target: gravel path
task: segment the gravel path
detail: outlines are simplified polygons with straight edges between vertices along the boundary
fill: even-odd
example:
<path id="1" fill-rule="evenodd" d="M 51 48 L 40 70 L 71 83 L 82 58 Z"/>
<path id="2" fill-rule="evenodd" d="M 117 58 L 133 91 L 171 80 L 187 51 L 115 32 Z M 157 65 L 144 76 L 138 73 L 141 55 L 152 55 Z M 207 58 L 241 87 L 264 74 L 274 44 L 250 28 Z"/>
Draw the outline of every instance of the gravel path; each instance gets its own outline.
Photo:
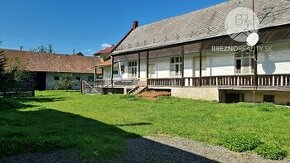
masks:
<path id="1" fill-rule="evenodd" d="M 225 148 L 216 146 L 208 145 L 194 141 L 182 138 L 175 137 L 161 136 L 150 136 L 148 137 L 131 139 L 126 142 L 126 144 L 129 149 L 130 153 L 117 159 L 113 160 L 103 160 L 87 161 L 80 159 L 79 155 L 76 151 L 68 153 L 69 152 L 60 151 L 45 153 L 41 153 L 27 154 L 9 157 L 8 158 L 0 159 L 0 162 L 27 163 L 37 162 L 38 163 L 63 163 L 86 162 L 104 162 L 109 163 L 122 162 L 126 163 L 131 162 L 141 163 L 154 162 L 189 162 L 193 163 L 216 162 L 222 162 L 229 163 L 227 162 L 252 163 L 256 162 L 261 163 L 273 163 L 279 161 L 265 160 L 256 155 L 249 153 L 236 153 L 229 150 Z M 290 160 L 283 160 L 282 163 L 290 163 Z"/>

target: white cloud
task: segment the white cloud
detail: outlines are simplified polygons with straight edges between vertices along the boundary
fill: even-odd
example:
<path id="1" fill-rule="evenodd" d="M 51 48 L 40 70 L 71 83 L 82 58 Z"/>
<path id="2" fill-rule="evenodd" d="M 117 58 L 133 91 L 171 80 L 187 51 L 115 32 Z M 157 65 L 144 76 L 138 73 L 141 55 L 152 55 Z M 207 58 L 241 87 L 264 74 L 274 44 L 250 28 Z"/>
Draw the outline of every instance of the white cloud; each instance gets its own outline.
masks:
<path id="1" fill-rule="evenodd" d="M 112 47 L 112 45 L 110 44 L 105 43 L 101 45 L 102 49 L 109 48 L 107 47 Z"/>

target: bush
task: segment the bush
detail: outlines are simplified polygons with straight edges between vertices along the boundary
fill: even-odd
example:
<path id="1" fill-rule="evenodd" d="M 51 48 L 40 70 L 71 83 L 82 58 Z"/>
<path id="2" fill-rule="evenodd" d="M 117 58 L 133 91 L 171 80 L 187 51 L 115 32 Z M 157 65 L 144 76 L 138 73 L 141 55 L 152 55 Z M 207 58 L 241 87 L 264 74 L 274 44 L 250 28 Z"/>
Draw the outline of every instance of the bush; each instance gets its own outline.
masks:
<path id="1" fill-rule="evenodd" d="M 285 158 L 286 156 L 287 158 L 287 151 L 282 149 L 279 147 L 271 145 L 264 144 L 262 145 L 261 146 L 257 148 L 257 151 L 258 155 L 259 155 L 266 159 L 279 160 L 281 160 Z"/>
<path id="2" fill-rule="evenodd" d="M 242 134 L 240 135 L 232 135 L 225 137 L 222 143 L 224 146 L 233 151 L 238 152 L 242 152 L 256 149 L 262 142 L 260 140 L 257 136 L 250 134 Z"/>
<path id="3" fill-rule="evenodd" d="M 78 83 L 73 79 L 73 78 L 72 74 L 63 74 L 60 78 L 60 79 L 57 85 L 58 87 L 58 89 L 67 90 L 72 89 L 72 87 L 76 84 Z"/>

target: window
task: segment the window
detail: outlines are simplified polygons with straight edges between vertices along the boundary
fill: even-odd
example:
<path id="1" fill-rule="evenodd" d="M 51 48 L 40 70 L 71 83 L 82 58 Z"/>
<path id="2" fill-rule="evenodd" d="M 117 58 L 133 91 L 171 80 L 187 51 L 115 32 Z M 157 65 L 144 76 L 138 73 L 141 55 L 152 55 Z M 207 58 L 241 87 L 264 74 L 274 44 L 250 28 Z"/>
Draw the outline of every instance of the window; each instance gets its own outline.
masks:
<path id="1" fill-rule="evenodd" d="M 114 70 L 113 73 L 114 75 L 118 75 L 119 71 L 118 73 L 118 70 Z"/>
<path id="2" fill-rule="evenodd" d="M 236 69 L 236 73 L 239 74 L 247 74 L 254 73 L 254 63 L 255 65 L 254 57 L 252 52 L 244 51 L 242 52 L 238 52 L 240 53 L 236 54 L 236 64 L 235 62 Z"/>
<path id="3" fill-rule="evenodd" d="M 129 62 L 128 65 L 129 77 L 137 77 L 137 61 L 132 61 L 134 62 Z"/>
<path id="4" fill-rule="evenodd" d="M 226 93 L 225 96 L 225 102 L 228 103 L 235 103 L 244 102 L 244 94 L 236 93 Z"/>
<path id="5" fill-rule="evenodd" d="M 125 72 L 125 65 L 121 65 L 121 73 L 124 74 Z"/>
<path id="6" fill-rule="evenodd" d="M 119 73 L 119 62 L 118 64 L 114 64 L 113 69 L 113 75 L 118 75 Z"/>
<path id="7" fill-rule="evenodd" d="M 175 77 L 181 76 L 181 69 L 182 61 L 182 57 L 173 57 L 172 59 L 171 57 L 170 64 L 170 76 Z"/>
<path id="8" fill-rule="evenodd" d="M 61 78 L 58 76 L 54 76 L 54 80 L 57 81 Z"/>
<path id="9" fill-rule="evenodd" d="M 264 95 L 264 100 L 262 101 L 266 102 L 273 103 L 275 102 L 275 96 L 273 95 Z"/>
<path id="10" fill-rule="evenodd" d="M 76 80 L 79 81 L 81 80 L 81 77 L 76 77 Z"/>

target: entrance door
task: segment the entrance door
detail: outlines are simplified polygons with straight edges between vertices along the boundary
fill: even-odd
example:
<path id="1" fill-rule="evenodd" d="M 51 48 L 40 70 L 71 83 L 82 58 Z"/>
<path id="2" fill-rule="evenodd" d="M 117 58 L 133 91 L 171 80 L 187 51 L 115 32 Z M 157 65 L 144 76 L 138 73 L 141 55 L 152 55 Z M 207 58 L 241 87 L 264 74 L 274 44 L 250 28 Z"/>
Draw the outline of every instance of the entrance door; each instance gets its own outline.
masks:
<path id="1" fill-rule="evenodd" d="M 38 90 L 43 91 L 41 90 L 46 90 L 46 73 L 44 72 L 38 72 L 34 74 L 34 86 L 35 90 Z"/>

